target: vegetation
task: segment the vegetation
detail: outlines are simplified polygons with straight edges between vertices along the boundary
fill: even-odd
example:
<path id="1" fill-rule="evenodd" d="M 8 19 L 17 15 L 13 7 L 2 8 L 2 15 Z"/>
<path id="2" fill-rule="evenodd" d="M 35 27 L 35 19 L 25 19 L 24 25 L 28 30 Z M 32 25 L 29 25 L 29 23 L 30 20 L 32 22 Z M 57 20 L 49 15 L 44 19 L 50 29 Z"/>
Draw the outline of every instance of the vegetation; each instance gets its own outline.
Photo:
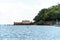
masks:
<path id="1" fill-rule="evenodd" d="M 37 23 L 39 22 L 40 23 L 44 23 L 46 21 L 50 21 L 54 20 L 52 21 L 60 20 L 60 4 L 47 8 L 45 8 L 40 11 L 39 12 L 35 17 L 33 20 Z"/>

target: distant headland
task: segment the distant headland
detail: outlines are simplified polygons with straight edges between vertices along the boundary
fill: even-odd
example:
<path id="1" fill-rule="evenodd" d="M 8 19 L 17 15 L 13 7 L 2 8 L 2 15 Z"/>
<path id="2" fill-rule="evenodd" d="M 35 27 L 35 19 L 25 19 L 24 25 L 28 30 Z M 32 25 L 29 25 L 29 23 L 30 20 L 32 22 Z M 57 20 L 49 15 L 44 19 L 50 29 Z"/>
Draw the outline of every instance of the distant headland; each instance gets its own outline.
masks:
<path id="1" fill-rule="evenodd" d="M 14 25 L 52 25 L 56 24 L 56 21 L 48 21 L 44 22 L 44 24 L 39 22 L 39 23 L 32 22 L 28 20 L 22 20 L 22 22 L 14 22 Z"/>
<path id="2" fill-rule="evenodd" d="M 53 25 L 57 23 L 57 22 L 60 23 L 60 4 L 56 5 L 55 5 L 51 7 L 42 9 L 43 10 L 40 10 L 38 14 L 33 18 L 34 22 L 32 22 L 28 20 L 22 20 L 22 22 L 14 22 L 14 25 Z"/>

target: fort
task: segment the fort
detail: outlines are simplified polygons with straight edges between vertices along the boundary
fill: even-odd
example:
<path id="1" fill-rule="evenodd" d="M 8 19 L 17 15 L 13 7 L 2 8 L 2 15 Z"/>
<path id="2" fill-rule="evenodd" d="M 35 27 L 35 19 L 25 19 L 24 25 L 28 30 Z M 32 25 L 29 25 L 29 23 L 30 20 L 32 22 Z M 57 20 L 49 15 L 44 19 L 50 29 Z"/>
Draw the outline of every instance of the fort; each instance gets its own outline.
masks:
<path id="1" fill-rule="evenodd" d="M 14 22 L 14 25 L 33 25 L 34 23 L 28 20 L 22 20 L 22 22 Z"/>

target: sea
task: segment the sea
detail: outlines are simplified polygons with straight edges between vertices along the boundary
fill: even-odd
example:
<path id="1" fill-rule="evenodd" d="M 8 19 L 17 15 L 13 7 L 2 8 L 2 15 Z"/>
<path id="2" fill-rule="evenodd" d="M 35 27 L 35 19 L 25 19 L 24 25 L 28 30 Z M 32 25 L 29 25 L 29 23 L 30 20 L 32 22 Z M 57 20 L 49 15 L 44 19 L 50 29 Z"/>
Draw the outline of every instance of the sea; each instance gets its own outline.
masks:
<path id="1" fill-rule="evenodd" d="M 60 27 L 55 25 L 50 25 L 52 26 L 48 25 L 0 25 L 0 40 L 60 40 Z"/>

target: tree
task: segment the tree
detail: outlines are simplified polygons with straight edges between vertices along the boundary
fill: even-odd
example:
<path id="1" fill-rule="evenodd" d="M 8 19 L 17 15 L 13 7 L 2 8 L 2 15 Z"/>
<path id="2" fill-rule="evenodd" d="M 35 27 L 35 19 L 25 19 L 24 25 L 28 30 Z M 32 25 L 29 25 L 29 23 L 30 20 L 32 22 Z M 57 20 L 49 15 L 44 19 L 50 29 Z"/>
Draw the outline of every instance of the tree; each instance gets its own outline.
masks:
<path id="1" fill-rule="evenodd" d="M 43 10 L 39 11 L 38 15 L 34 17 L 36 18 L 32 19 L 36 22 L 39 22 L 40 20 L 44 21 L 45 17 L 44 19 L 45 11 L 46 13 L 47 9 L 41 9 Z"/>
<path id="2" fill-rule="evenodd" d="M 37 14 L 33 20 L 37 23 L 38 22 L 39 22 L 42 23 L 46 21 L 52 21 L 52 20 L 56 21 L 57 20 L 55 19 L 60 20 L 60 4 L 53 6 L 46 9 L 45 8 L 40 11 L 39 10 L 38 16 Z M 43 22 L 41 22 L 41 21 L 42 21 Z"/>

